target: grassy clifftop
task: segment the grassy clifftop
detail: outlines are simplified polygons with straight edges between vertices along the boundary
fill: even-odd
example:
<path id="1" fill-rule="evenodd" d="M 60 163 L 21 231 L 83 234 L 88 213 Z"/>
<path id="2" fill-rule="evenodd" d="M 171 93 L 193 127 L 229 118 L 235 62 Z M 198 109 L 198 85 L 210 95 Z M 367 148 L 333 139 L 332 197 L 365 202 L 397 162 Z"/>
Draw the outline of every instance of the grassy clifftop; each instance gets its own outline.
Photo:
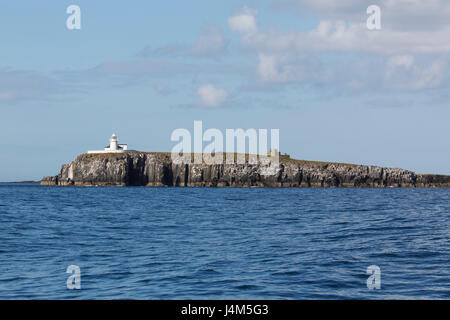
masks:
<path id="1" fill-rule="evenodd" d="M 98 153 L 82 154 L 77 157 L 76 160 L 99 159 L 119 159 L 127 155 L 138 154 L 142 154 L 151 155 L 155 156 L 161 160 L 171 161 L 171 152 L 151 152 L 131 151 L 127 151 L 122 153 Z M 356 164 L 342 163 L 336 162 L 318 161 L 304 160 L 294 159 L 287 155 L 280 155 L 279 162 L 286 163 L 296 163 L 304 165 L 317 166 L 324 166 L 333 164 L 336 165 L 352 167 L 359 166 Z M 230 156 L 230 153 L 224 153 L 224 161 Z M 238 156 L 243 154 L 233 153 L 234 159 L 236 161 Z M 191 160 L 193 161 L 196 154 L 191 152 Z M 249 154 L 244 154 L 246 160 L 247 162 L 249 158 Z"/>

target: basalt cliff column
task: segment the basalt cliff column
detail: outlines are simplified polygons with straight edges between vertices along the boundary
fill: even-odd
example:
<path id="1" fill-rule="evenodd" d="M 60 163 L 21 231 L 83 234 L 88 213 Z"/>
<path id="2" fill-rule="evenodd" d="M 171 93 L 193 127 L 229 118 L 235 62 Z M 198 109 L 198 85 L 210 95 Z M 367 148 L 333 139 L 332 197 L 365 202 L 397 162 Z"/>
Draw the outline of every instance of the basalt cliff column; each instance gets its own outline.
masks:
<path id="1" fill-rule="evenodd" d="M 210 187 L 249 187 L 253 186 L 264 187 L 450 187 L 450 176 L 434 175 L 418 175 L 408 170 L 370 166 L 319 162 L 296 160 L 285 157 L 281 157 L 279 166 L 275 169 L 271 167 L 269 157 L 253 164 L 247 160 L 244 164 L 233 163 L 229 164 L 205 164 L 184 163 L 180 161 L 172 161 L 169 153 L 125 152 L 124 153 L 86 154 L 80 155 L 72 163 L 63 165 L 58 175 L 43 178 L 40 184 L 50 186 L 92 186 L 187 186 Z"/>

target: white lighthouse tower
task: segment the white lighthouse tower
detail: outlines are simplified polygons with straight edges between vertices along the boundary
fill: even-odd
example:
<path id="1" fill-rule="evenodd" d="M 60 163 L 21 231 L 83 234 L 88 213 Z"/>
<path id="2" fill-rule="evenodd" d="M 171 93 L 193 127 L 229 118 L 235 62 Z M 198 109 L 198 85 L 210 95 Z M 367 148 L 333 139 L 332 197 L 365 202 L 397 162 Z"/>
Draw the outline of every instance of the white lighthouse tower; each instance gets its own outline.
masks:
<path id="1" fill-rule="evenodd" d="M 116 134 L 113 133 L 110 139 L 110 143 L 109 147 L 110 151 L 116 151 L 118 148 L 118 140 Z"/>
<path id="2" fill-rule="evenodd" d="M 118 139 L 116 134 L 112 134 L 111 138 L 109 140 L 110 144 L 102 150 L 91 150 L 87 152 L 90 153 L 120 153 L 124 152 L 128 150 L 127 145 L 128 144 L 118 144 Z"/>

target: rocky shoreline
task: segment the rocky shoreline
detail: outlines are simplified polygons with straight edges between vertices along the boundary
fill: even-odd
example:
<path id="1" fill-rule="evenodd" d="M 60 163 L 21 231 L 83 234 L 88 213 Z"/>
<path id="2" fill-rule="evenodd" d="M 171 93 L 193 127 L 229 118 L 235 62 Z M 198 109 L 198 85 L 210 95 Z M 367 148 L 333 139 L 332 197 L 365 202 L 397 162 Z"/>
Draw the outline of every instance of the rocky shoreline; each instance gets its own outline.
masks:
<path id="1" fill-rule="evenodd" d="M 194 164 L 172 161 L 169 153 L 130 152 L 116 154 L 84 154 L 79 156 L 72 163 L 63 165 L 58 175 L 42 178 L 41 185 L 47 186 L 179 186 L 208 187 L 420 187 L 424 188 L 439 187 L 450 187 L 450 176 L 438 175 L 419 175 L 407 170 L 372 166 L 295 160 L 285 156 L 280 157 L 280 165 L 276 170 L 270 171 L 270 158 L 261 159 L 255 164 L 249 163 L 247 159 L 245 164 L 205 164 Z"/>

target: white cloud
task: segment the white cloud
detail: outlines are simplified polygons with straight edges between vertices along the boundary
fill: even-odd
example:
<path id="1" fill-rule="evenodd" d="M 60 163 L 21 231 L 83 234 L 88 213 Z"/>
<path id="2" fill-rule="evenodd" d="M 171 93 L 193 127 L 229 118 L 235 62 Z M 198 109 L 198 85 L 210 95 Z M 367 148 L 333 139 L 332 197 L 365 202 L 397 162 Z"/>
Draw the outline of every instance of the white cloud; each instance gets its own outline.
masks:
<path id="1" fill-rule="evenodd" d="M 370 0 L 276 0 L 274 6 L 275 8 L 291 12 L 296 12 L 300 15 L 308 15 L 312 14 L 322 20 L 345 20 L 354 23 L 361 23 L 366 17 L 366 8 L 371 5 L 376 5 L 380 6 L 382 15 L 382 25 L 386 26 L 390 29 L 409 31 L 414 30 L 429 30 L 442 28 L 450 25 L 450 2 L 447 0 L 380 0 L 375 1 Z"/>
<path id="2" fill-rule="evenodd" d="M 293 68 L 290 66 L 283 66 L 280 71 L 279 60 L 277 56 L 260 53 L 259 55 L 258 74 L 262 81 L 271 82 L 287 82 L 291 79 L 290 71 Z"/>
<path id="3" fill-rule="evenodd" d="M 280 31 L 274 27 L 267 30 L 260 29 L 253 10 L 245 8 L 245 16 L 251 16 L 251 27 L 247 28 L 230 23 L 231 30 L 237 31 L 243 44 L 248 50 L 253 51 L 258 59 L 256 69 L 257 80 L 267 83 L 280 84 L 295 83 L 309 85 L 341 92 L 348 90 L 354 93 L 373 90 L 375 88 L 387 90 L 397 89 L 406 90 L 419 90 L 442 86 L 448 72 L 447 63 L 450 53 L 450 22 L 440 28 L 404 28 L 397 29 L 391 24 L 382 23 L 382 30 L 368 30 L 366 23 L 366 8 L 364 2 L 358 12 L 360 21 L 352 22 L 341 20 L 320 20 L 314 29 L 297 31 Z M 350 17 L 353 11 L 348 7 L 357 3 L 351 0 L 337 2 L 326 0 L 312 1 L 305 0 L 308 6 L 335 12 L 347 12 Z M 419 14 L 424 5 L 415 0 L 399 0 L 402 5 L 410 4 L 406 12 Z M 385 0 L 381 2 L 385 8 L 395 8 L 398 15 L 403 14 L 396 2 Z M 443 1 L 432 0 L 432 9 L 428 9 L 427 14 L 438 11 L 436 4 Z M 450 8 L 449 4 L 444 6 L 444 11 Z M 229 18 L 239 17 L 242 13 Z M 420 57 L 417 62 L 415 56 Z"/>
<path id="4" fill-rule="evenodd" d="M 432 0 L 428 1 L 414 0 L 381 0 L 382 30 L 367 30 L 366 21 L 367 17 L 366 10 L 373 1 L 346 0 L 342 1 L 320 0 L 278 0 L 278 3 L 301 5 L 303 9 L 317 10 L 320 21 L 315 29 L 307 31 L 299 31 L 281 32 L 272 30 L 262 31 L 258 29 L 255 10 L 248 8 L 244 8 L 238 13 L 229 18 L 230 29 L 239 33 L 244 44 L 260 52 L 264 50 L 278 51 L 283 50 L 291 50 L 299 52 L 310 51 L 342 51 L 346 52 L 355 51 L 390 55 L 409 53 L 450 53 L 450 18 L 450 0 Z M 433 23 L 438 25 L 432 27 Z"/>
<path id="5" fill-rule="evenodd" d="M 198 88 L 197 93 L 199 97 L 202 104 L 207 107 L 216 107 L 222 105 L 228 97 L 228 95 L 229 95 L 227 91 L 221 88 L 216 87 L 211 84 L 203 84 Z"/>
<path id="6" fill-rule="evenodd" d="M 256 10 L 244 7 L 239 12 L 232 16 L 227 20 L 231 30 L 247 34 L 256 32 L 257 28 L 255 18 L 257 14 Z"/>
<path id="7" fill-rule="evenodd" d="M 344 21 L 320 21 L 316 28 L 309 31 L 289 32 L 285 33 L 273 31 L 261 32 L 261 31 L 249 34 L 245 34 L 242 38 L 244 44 L 256 50 L 278 51 L 291 50 L 300 53 L 307 51 L 314 51 L 365 52 L 392 55 L 406 52 L 419 53 L 450 53 L 450 25 L 448 28 L 431 31 L 402 31 L 392 30 L 385 28 L 379 31 L 374 31 L 368 30 L 365 23 L 357 24 L 349 24 Z"/>
<path id="8" fill-rule="evenodd" d="M 414 61 L 414 57 L 410 55 L 397 55 L 389 58 L 387 62 L 386 77 L 387 79 L 391 78 L 394 73 L 398 68 L 402 68 L 406 70 L 410 70 L 413 65 Z"/>
<path id="9" fill-rule="evenodd" d="M 425 63 L 416 63 L 414 57 L 410 55 L 397 55 L 389 58 L 386 63 L 386 68 L 385 79 L 387 83 L 395 88 L 410 89 L 417 90 L 436 87 L 442 84 L 446 70 L 446 62 L 442 59 L 438 59 L 427 64 Z"/>

